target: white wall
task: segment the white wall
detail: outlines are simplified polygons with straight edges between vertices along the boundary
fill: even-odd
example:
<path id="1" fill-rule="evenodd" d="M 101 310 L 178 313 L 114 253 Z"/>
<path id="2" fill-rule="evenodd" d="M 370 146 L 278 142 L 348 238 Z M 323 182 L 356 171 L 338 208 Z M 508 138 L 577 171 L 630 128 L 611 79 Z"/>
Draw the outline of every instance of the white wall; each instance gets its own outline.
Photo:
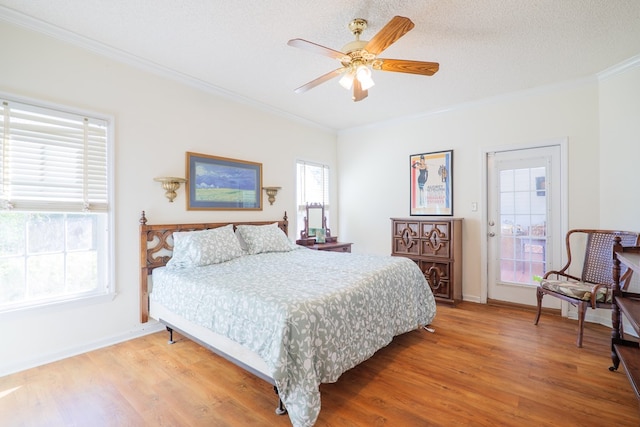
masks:
<path id="1" fill-rule="evenodd" d="M 1 316 L 0 375 L 144 333 L 144 328 L 139 322 L 138 221 L 141 211 L 145 210 L 150 223 L 243 220 L 279 220 L 286 210 L 291 221 L 290 230 L 295 230 L 295 160 L 302 159 L 325 163 L 336 171 L 336 136 L 331 132 L 313 127 L 179 83 L 56 40 L 41 34 L 0 22 L 1 92 L 32 98 L 111 115 L 115 118 L 115 255 L 117 297 L 112 301 L 91 306 L 52 310 L 16 316 Z M 153 178 L 159 176 L 185 176 L 185 151 L 235 158 L 263 163 L 263 184 L 283 187 L 272 206 L 265 199 L 263 211 L 186 211 L 184 188 L 180 189 L 174 203 L 168 203 L 160 186 Z M 336 214 L 332 227 L 338 227 Z"/>
<path id="2" fill-rule="evenodd" d="M 600 88 L 600 166 L 603 172 L 600 182 L 601 203 L 600 208 L 601 224 L 602 228 L 630 230 L 640 230 L 640 85 L 640 56 L 627 65 L 622 72 L 615 69 L 602 72 Z M 640 278 L 635 274 L 628 289 L 635 292 L 640 292 Z M 631 327 L 627 324 L 627 320 L 623 318 L 625 331 L 632 331 Z"/>
<path id="3" fill-rule="evenodd" d="M 520 145 L 558 138 L 568 138 L 568 224 L 570 228 L 616 226 L 640 231 L 638 187 L 640 173 L 637 167 L 638 149 L 638 70 L 608 82 L 605 89 L 600 90 L 597 78 L 520 93 L 417 118 L 342 132 L 338 139 L 338 166 L 340 173 L 340 210 L 341 238 L 354 242 L 353 251 L 386 254 L 391 252 L 391 228 L 389 218 L 395 216 L 406 217 L 409 213 L 409 154 L 453 149 L 454 216 L 464 218 L 463 233 L 463 299 L 481 301 L 481 252 L 483 241 L 480 231 L 484 201 L 481 196 L 482 182 L 482 149 Z M 600 97 L 606 98 L 603 137 L 606 141 L 606 148 L 600 144 Z M 615 164 L 618 158 L 624 159 L 626 181 L 617 186 L 612 182 L 623 174 Z M 612 213 L 612 206 L 621 203 L 629 210 L 625 213 Z M 479 202 L 479 211 L 471 212 L 471 202 Z"/>
<path id="4" fill-rule="evenodd" d="M 601 196 L 600 213 L 602 227 L 630 230 L 640 230 L 640 56 L 622 72 L 607 73 L 601 78 L 600 91 L 600 145 L 599 149 L 601 174 L 599 188 Z"/>

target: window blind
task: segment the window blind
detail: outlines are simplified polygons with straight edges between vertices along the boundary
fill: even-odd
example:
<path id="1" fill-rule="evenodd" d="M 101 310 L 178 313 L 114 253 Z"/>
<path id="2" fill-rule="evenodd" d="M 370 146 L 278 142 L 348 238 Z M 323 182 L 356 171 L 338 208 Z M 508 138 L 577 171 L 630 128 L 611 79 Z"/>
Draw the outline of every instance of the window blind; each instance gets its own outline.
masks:
<path id="1" fill-rule="evenodd" d="M 0 208 L 30 211 L 57 211 L 74 212 L 89 211 L 96 212 L 108 210 L 107 162 L 107 121 L 30 105 L 3 99 L 1 107 L 3 112 L 0 130 Z"/>
<path id="2" fill-rule="evenodd" d="M 325 165 L 316 164 L 300 161 L 298 163 L 298 192 L 299 210 L 304 210 L 307 203 L 323 203 L 326 208 L 329 204 L 329 167 Z"/>

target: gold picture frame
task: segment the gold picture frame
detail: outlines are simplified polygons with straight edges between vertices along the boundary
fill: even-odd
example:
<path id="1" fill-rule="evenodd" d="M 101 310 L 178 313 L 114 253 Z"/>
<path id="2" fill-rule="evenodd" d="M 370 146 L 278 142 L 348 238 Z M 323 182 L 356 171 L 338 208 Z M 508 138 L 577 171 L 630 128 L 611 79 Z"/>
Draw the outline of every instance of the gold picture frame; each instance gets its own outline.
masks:
<path id="1" fill-rule="evenodd" d="M 187 188 L 187 210 L 262 210 L 262 164 L 254 162 L 196 153 L 186 152 Z"/>

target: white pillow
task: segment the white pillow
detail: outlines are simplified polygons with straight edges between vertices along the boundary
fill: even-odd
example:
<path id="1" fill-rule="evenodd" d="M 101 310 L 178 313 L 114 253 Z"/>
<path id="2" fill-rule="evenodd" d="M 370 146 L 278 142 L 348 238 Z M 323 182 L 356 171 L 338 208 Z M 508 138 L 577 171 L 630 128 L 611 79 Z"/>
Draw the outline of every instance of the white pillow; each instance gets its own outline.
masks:
<path id="1" fill-rule="evenodd" d="M 242 250 L 246 252 L 248 250 L 247 247 L 246 243 L 243 239 L 239 231 L 239 230 L 236 229 L 235 234 L 239 242 L 240 246 L 242 249 Z"/>
<path id="2" fill-rule="evenodd" d="M 246 249 L 249 254 L 255 254 L 267 252 L 284 252 L 293 250 L 295 247 L 282 230 L 279 228 L 277 223 L 260 226 L 250 225 L 238 225 L 237 230 L 240 236 L 246 245 Z"/>
<path id="3" fill-rule="evenodd" d="M 173 232 L 174 247 L 172 257 L 166 265 L 170 268 L 183 268 L 203 266 L 228 261 L 243 255 L 243 252 L 233 230 L 233 224 L 213 229 L 185 232 Z"/>

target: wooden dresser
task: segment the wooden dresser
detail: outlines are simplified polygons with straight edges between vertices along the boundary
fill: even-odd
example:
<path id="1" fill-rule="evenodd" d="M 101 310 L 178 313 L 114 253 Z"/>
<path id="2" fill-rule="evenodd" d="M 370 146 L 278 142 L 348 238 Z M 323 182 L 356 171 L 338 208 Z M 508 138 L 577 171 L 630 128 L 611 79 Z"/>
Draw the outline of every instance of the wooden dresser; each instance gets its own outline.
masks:
<path id="1" fill-rule="evenodd" d="M 432 290 L 437 301 L 454 304 L 462 300 L 462 218 L 422 217 L 420 218 L 391 218 L 392 224 L 392 256 L 402 256 L 412 259 L 420 267 Z"/>

